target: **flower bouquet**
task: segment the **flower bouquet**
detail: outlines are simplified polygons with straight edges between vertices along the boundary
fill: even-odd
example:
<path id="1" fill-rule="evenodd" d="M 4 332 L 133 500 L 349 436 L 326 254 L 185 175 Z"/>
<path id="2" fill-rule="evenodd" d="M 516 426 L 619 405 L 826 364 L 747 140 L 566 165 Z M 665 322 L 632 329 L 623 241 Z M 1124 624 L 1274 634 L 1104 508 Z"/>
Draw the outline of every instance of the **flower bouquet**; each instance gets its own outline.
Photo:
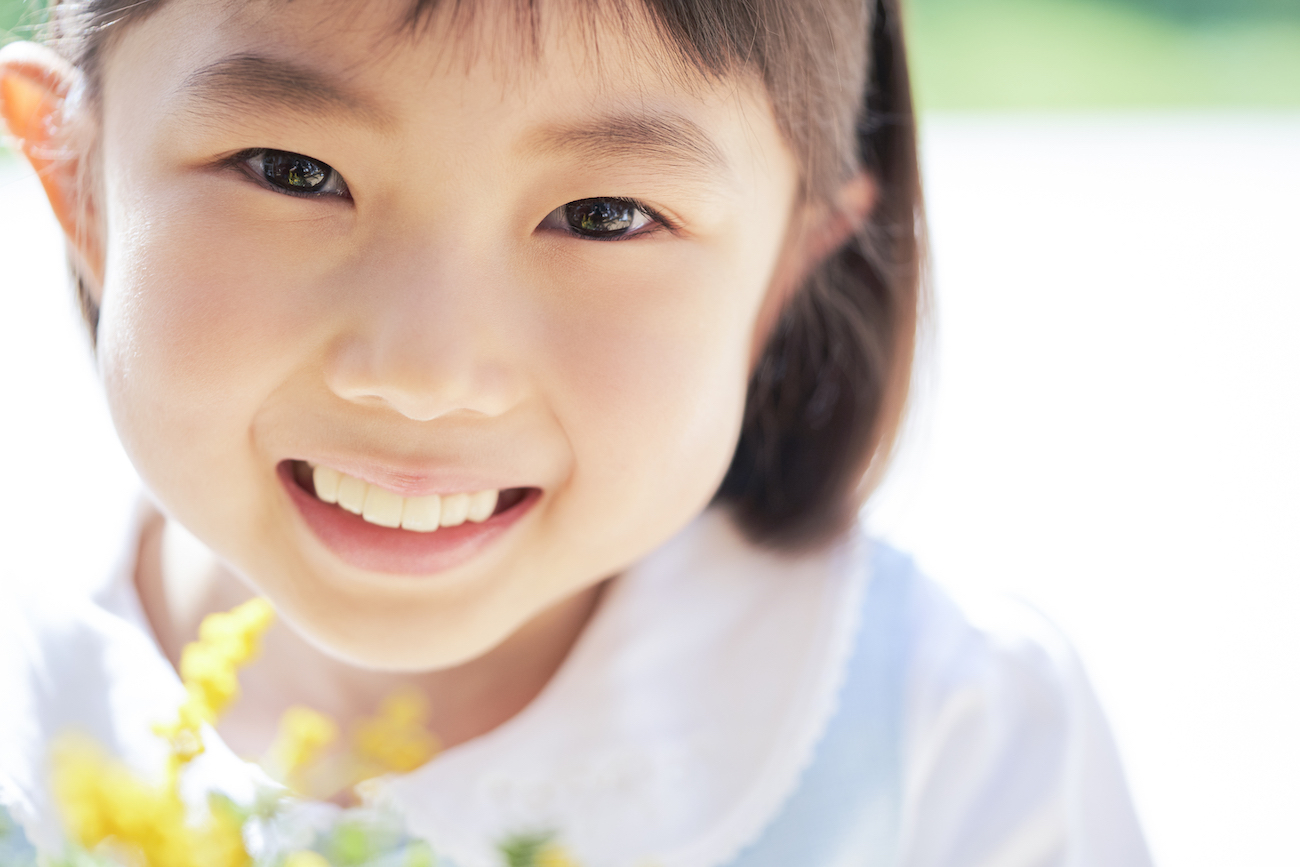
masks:
<path id="1" fill-rule="evenodd" d="M 4 867 L 432 867 L 447 864 L 428 842 L 410 836 L 401 816 L 367 801 L 367 782 L 383 774 L 410 771 L 433 758 L 439 750 L 437 738 L 424 727 L 427 711 L 419 694 L 392 695 L 374 716 L 356 727 L 349 750 L 326 751 L 338 738 L 338 727 L 331 719 L 308 708 L 292 707 L 282 716 L 276 741 L 262 764 L 267 778 L 252 803 L 243 804 L 213 792 L 199 808 L 182 797 L 182 780 L 189 764 L 204 751 L 202 727 L 212 725 L 239 696 L 238 670 L 257 657 L 262 636 L 275 617 L 268 602 L 257 598 L 228 612 L 210 615 L 203 621 L 198 640 L 184 647 L 179 670 L 186 694 L 174 718 L 154 728 L 168 746 L 166 771 L 160 782 L 144 779 L 92 740 L 75 732 L 61 735 L 52 748 L 52 786 L 67 838 L 61 852 L 37 852 L 5 808 L 0 804 L 0 864 Z M 576 867 L 551 834 L 526 834 L 506 839 L 498 845 L 502 867 Z M 359 805 L 344 807 L 318 797 L 348 791 Z"/>

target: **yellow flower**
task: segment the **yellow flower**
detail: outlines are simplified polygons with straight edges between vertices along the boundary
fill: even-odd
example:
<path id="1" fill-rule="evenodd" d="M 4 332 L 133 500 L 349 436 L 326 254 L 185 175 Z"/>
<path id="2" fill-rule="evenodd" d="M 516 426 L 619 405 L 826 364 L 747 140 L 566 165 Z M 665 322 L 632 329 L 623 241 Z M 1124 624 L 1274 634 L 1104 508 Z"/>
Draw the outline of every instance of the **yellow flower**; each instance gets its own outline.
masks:
<path id="1" fill-rule="evenodd" d="M 429 714 L 425 699 L 416 691 L 397 692 L 384 700 L 375 716 L 359 720 L 352 732 L 351 749 L 325 752 L 338 736 L 338 726 L 330 717 L 304 707 L 292 707 L 282 715 L 276 740 L 263 761 L 263 766 L 270 775 L 300 794 L 321 799 L 332 798 L 348 788 L 363 799 L 366 782 L 385 773 L 410 771 L 430 760 L 440 749 L 439 740 L 424 727 Z"/>
<path id="2" fill-rule="evenodd" d="M 440 744 L 436 736 L 424 727 L 429 715 L 425 698 L 416 691 L 404 691 L 392 695 L 383 702 L 377 715 L 359 723 L 353 737 L 354 746 L 358 755 L 362 760 L 378 766 L 380 772 L 408 772 L 426 763 L 440 751 Z"/>
<path id="3" fill-rule="evenodd" d="M 80 735 L 66 735 L 56 741 L 52 755 L 54 793 L 61 807 L 69 836 L 86 849 L 109 848 L 132 862 L 154 867 L 246 867 L 250 862 L 243 845 L 239 819 L 216 804 L 204 823 L 188 824 L 186 810 L 174 784 L 155 786 L 140 779 L 125 765 L 108 757 L 96 743 Z"/>
<path id="4" fill-rule="evenodd" d="M 272 751 L 274 762 L 288 774 L 298 771 L 317 758 L 321 751 L 337 737 L 338 728 L 334 721 L 325 715 L 305 707 L 296 706 L 290 708 L 282 714 L 279 724 L 279 731 Z"/>
<path id="5" fill-rule="evenodd" d="M 228 612 L 209 615 L 201 623 L 199 640 L 186 646 L 182 654 L 181 665 L 182 679 L 206 718 L 211 721 L 239 696 L 237 670 L 254 659 L 260 649 L 260 639 L 274 619 L 274 611 L 266 600 L 257 597 Z"/>
<path id="6" fill-rule="evenodd" d="M 305 707 L 297 706 L 288 709 L 281 715 L 277 736 L 263 764 L 270 775 L 301 794 L 312 795 L 322 794 L 326 796 L 334 792 L 322 793 L 315 791 L 317 780 L 309 780 L 309 774 L 325 748 L 337 738 L 338 726 L 330 717 Z"/>
<path id="7" fill-rule="evenodd" d="M 544 847 L 537 855 L 535 862 L 535 867 L 578 867 L 577 862 L 573 860 L 564 848 L 552 843 Z"/>
<path id="8" fill-rule="evenodd" d="M 187 693 L 174 721 L 154 729 L 168 740 L 172 752 L 166 781 L 158 785 L 144 781 L 89 739 L 71 734 L 56 741 L 52 753 L 54 795 L 61 808 L 69 837 L 87 849 L 106 848 L 132 863 L 152 867 L 247 867 L 251 862 L 242 842 L 241 819 L 229 805 L 213 798 L 208 815 L 202 822 L 191 822 L 179 793 L 179 770 L 203 750 L 200 730 L 203 723 L 212 723 L 239 694 L 237 671 L 257 654 L 261 636 L 273 621 L 273 610 L 267 601 L 257 598 L 225 614 L 212 614 L 202 622 L 199 640 L 186 646 L 181 657 L 181 676 Z"/>
<path id="9" fill-rule="evenodd" d="M 156 727 L 155 731 L 171 743 L 174 770 L 204 751 L 199 730 L 204 723 L 212 723 L 239 696 L 238 669 L 251 661 L 259 651 L 261 637 L 274 620 L 274 611 L 266 600 L 257 597 L 228 612 L 208 615 L 201 623 L 199 640 L 186 645 L 182 652 L 180 672 L 187 694 L 174 722 Z"/>
<path id="10" fill-rule="evenodd" d="M 307 850 L 291 853 L 283 863 L 283 867 L 330 867 L 329 862 L 321 855 L 313 851 Z"/>

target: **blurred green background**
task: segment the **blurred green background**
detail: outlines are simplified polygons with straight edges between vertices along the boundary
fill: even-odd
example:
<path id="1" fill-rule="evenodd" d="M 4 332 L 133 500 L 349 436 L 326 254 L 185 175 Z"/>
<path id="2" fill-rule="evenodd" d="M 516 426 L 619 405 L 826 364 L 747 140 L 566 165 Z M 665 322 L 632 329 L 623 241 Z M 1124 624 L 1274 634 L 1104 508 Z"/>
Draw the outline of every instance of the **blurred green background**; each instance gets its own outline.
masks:
<path id="1" fill-rule="evenodd" d="M 1300 109 L 1300 0 L 905 0 L 917 98 L 923 110 L 1080 110 L 1237 108 L 1258 109 Z M 0 41 L 23 36 L 39 21 L 42 0 L 0 0 Z"/>
<path id="2" fill-rule="evenodd" d="M 985 109 L 1300 108 L 1300 0 L 910 0 L 908 21 L 918 101 L 928 109 Z"/>

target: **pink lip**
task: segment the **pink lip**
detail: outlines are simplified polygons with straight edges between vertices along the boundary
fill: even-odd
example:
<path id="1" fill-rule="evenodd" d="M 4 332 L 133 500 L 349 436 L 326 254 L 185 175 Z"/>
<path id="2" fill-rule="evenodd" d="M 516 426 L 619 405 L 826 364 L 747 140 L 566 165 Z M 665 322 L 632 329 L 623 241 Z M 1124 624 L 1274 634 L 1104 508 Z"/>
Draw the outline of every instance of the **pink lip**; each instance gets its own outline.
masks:
<path id="1" fill-rule="evenodd" d="M 521 501 L 481 523 L 470 522 L 425 533 L 382 527 L 369 523 L 337 506 L 324 503 L 302 488 L 293 478 L 292 463 L 284 460 L 276 469 L 281 481 L 308 526 L 321 542 L 344 562 L 367 571 L 415 575 L 429 575 L 450 569 L 465 562 L 500 536 L 525 514 L 540 498 L 540 490 L 532 488 Z"/>

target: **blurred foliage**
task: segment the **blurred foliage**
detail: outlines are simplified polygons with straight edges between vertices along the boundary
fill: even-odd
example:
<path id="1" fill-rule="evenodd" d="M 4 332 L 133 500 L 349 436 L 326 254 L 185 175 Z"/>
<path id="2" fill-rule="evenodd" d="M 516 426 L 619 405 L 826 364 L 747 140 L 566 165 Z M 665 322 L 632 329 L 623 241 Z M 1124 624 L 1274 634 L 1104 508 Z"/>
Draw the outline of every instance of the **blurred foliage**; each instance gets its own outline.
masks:
<path id="1" fill-rule="evenodd" d="M 1300 109 L 1300 0 L 905 0 L 917 98 L 925 109 L 1078 109 L 1231 107 Z M 30 36 L 39 18 L 43 0 L 0 0 L 0 41 Z"/>
<path id="2" fill-rule="evenodd" d="M 1294 0 L 1126 0 L 1118 0 L 1121 4 L 1185 20 L 1212 21 L 1237 18 L 1278 19 L 1300 19 L 1300 5 Z"/>
<path id="3" fill-rule="evenodd" d="M 43 0 L 0 0 L 0 43 L 8 42 L 13 38 L 29 38 L 31 34 L 31 26 L 39 20 L 44 5 Z"/>
<path id="4" fill-rule="evenodd" d="M 1300 0 L 910 0 L 907 21 L 917 97 L 924 109 L 958 109 L 1275 108 L 1300 108 Z"/>

